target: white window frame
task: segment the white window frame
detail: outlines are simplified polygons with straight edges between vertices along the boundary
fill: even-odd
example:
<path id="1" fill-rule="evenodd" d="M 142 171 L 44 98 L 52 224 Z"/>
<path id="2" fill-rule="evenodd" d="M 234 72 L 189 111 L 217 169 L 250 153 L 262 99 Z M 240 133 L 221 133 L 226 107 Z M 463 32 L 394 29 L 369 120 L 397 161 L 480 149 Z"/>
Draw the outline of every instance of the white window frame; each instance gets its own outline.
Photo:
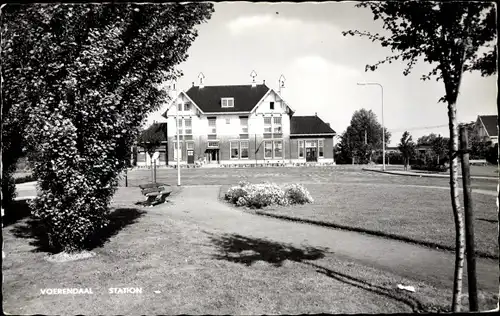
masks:
<path id="1" fill-rule="evenodd" d="M 264 159 L 273 159 L 273 141 L 269 140 L 270 141 L 264 141 Z M 266 144 L 269 143 L 271 144 L 271 156 L 266 156 Z"/>
<path id="2" fill-rule="evenodd" d="M 298 158 L 305 158 L 305 144 L 304 140 L 298 140 Z M 302 150 L 302 156 L 301 153 L 301 148 Z"/>
<path id="3" fill-rule="evenodd" d="M 185 103 L 184 104 L 184 109 L 182 110 L 186 111 L 190 111 L 191 109 L 191 104 L 187 102 Z"/>
<path id="4" fill-rule="evenodd" d="M 177 111 L 179 112 L 183 112 L 183 103 L 178 103 L 177 106 Z"/>
<path id="5" fill-rule="evenodd" d="M 192 118 L 186 118 L 184 119 L 183 120 L 183 135 L 191 135 L 193 134 L 192 127 Z M 189 127 L 187 123 L 187 122 L 189 122 Z"/>
<path id="6" fill-rule="evenodd" d="M 232 97 L 223 97 L 225 98 L 221 98 L 221 107 L 224 108 L 234 108 L 234 98 Z"/>
<path id="7" fill-rule="evenodd" d="M 269 103 L 270 107 L 270 110 L 275 110 L 275 102 L 274 101 L 270 101 L 270 105 Z"/>
<path id="8" fill-rule="evenodd" d="M 194 152 L 194 142 L 192 141 L 188 141 L 190 142 L 186 142 L 186 150 L 193 150 Z"/>
<path id="9" fill-rule="evenodd" d="M 228 126 L 231 122 L 230 118 L 225 118 L 226 123 Z"/>
<path id="10" fill-rule="evenodd" d="M 207 143 L 207 148 L 219 148 L 219 141 L 217 141 L 209 140 Z M 211 143 L 215 143 L 218 145 L 213 146 L 212 147 Z"/>
<path id="11" fill-rule="evenodd" d="M 217 119 L 215 118 L 206 119 L 208 120 L 208 135 L 216 135 L 217 133 Z M 210 122 L 214 122 L 214 126 L 210 125 Z"/>
<path id="12" fill-rule="evenodd" d="M 231 141 L 230 142 L 230 157 L 228 157 L 232 160 L 236 160 L 239 159 L 241 154 L 240 150 L 239 141 L 233 140 Z M 233 153 L 232 150 L 234 149 L 238 150 L 236 157 L 233 157 Z M 233 147 L 233 143 L 235 143 L 237 144 L 236 147 Z"/>
<path id="13" fill-rule="evenodd" d="M 249 118 L 247 117 L 240 117 L 240 124 L 241 134 L 248 134 L 249 122 Z M 244 124 L 242 123 L 246 121 L 246 124 Z"/>
<path id="14" fill-rule="evenodd" d="M 324 139 L 318 139 L 317 145 L 318 149 L 318 158 L 324 158 Z M 321 147 L 321 151 L 320 149 Z"/>
<path id="15" fill-rule="evenodd" d="M 274 138 L 274 134 L 283 134 L 283 120 L 281 116 L 274 116 L 268 117 L 270 116 L 265 116 L 264 119 L 264 134 L 271 134 Z M 266 119 L 270 119 L 270 124 L 266 124 Z M 270 127 L 270 131 L 265 129 L 269 129 Z M 279 121 L 279 123 L 276 122 Z"/>
<path id="16" fill-rule="evenodd" d="M 284 155 L 284 145 L 282 140 L 274 140 L 273 143 L 273 158 L 276 159 L 283 159 Z M 276 156 L 276 145 L 277 143 L 281 143 L 281 156 L 279 157 Z"/>
<path id="17" fill-rule="evenodd" d="M 182 159 L 182 151 L 184 146 L 182 141 L 179 141 L 179 150 L 177 147 L 177 141 L 176 139 L 173 143 L 174 149 L 173 151 L 174 155 L 174 160 L 177 160 L 177 154 L 181 153 L 180 154 L 181 156 L 179 157 L 181 161 Z"/>
<path id="18" fill-rule="evenodd" d="M 240 159 L 249 159 L 249 141 L 241 141 L 239 142 L 240 146 Z M 241 149 L 245 148 L 247 151 L 247 157 L 243 157 L 242 154 L 243 150 Z M 246 143 L 246 147 L 243 147 L 242 144 L 243 144 Z"/>

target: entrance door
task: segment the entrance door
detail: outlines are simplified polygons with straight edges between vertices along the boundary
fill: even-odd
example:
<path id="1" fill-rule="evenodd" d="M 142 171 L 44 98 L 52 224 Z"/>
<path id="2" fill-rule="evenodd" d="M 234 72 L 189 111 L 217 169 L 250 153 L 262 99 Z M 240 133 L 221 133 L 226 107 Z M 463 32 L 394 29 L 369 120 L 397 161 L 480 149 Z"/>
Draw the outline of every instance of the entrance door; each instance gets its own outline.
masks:
<path id="1" fill-rule="evenodd" d="M 213 150 L 211 153 L 211 157 L 210 158 L 212 159 L 210 159 L 212 163 L 217 163 L 218 159 L 218 152 L 217 150 Z"/>
<path id="2" fill-rule="evenodd" d="M 315 148 L 306 148 L 306 162 L 317 162 L 317 149 Z"/>
<path id="3" fill-rule="evenodd" d="M 193 164 L 194 162 L 194 150 L 187 150 L 187 163 L 189 164 Z"/>

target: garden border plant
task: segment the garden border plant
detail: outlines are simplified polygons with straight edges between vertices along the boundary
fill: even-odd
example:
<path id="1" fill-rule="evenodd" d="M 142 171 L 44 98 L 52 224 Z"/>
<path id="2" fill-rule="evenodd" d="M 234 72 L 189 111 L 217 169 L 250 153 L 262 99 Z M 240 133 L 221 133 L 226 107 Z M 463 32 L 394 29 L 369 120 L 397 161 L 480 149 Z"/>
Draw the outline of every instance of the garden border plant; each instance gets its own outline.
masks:
<path id="1" fill-rule="evenodd" d="M 267 206 L 278 205 L 283 206 L 297 204 L 313 203 L 314 201 L 308 190 L 303 186 L 299 184 L 289 184 L 280 186 L 274 183 L 266 182 L 258 184 L 252 184 L 246 181 L 242 181 L 236 186 L 230 187 L 224 196 L 224 199 L 229 202 L 238 206 L 246 206 L 252 208 L 262 208 Z"/>

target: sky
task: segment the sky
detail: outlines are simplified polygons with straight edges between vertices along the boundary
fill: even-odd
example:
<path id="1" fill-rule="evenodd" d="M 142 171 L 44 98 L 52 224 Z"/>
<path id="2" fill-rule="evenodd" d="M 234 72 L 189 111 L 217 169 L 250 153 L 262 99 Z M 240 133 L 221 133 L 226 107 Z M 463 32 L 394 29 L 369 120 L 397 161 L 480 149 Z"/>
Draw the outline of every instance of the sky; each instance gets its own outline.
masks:
<path id="1" fill-rule="evenodd" d="M 342 36 L 341 31 L 353 29 L 384 33 L 380 21 L 374 21 L 370 10 L 355 7 L 356 2 L 282 3 L 220 2 L 214 5 L 215 12 L 209 21 L 197 27 L 199 34 L 188 51 L 189 58 L 177 67 L 184 73 L 177 83 L 178 89 L 188 90 L 194 82 L 199 83 L 198 74 L 203 72 L 205 85 L 228 85 L 251 84 L 251 71 L 257 72 L 256 82 L 265 82 L 268 87 L 277 89 L 279 76 L 283 75 L 285 79 L 283 97 L 295 111 L 295 115 L 317 115 L 330 124 L 337 134 L 341 134 L 349 124 L 353 113 L 361 108 L 370 109 L 382 120 L 382 105 L 381 90 L 379 86 L 358 86 L 357 82 L 376 82 L 381 84 L 384 90 L 383 107 L 384 126 L 393 134 L 388 146 L 397 146 L 404 130 L 409 130 L 415 141 L 421 136 L 431 133 L 449 137 L 447 106 L 436 101 L 444 95 L 444 86 L 442 82 L 420 80 L 421 75 L 429 72 L 431 66 L 422 62 L 416 65 L 411 75 L 403 76 L 404 63 L 397 62 L 380 66 L 376 72 L 365 72 L 365 65 L 374 63 L 391 55 L 391 51 L 365 38 Z M 477 115 L 497 114 L 496 101 L 497 92 L 496 77 L 483 78 L 478 73 L 466 73 L 463 79 L 457 106 L 458 121 L 465 122 L 476 120 Z"/>

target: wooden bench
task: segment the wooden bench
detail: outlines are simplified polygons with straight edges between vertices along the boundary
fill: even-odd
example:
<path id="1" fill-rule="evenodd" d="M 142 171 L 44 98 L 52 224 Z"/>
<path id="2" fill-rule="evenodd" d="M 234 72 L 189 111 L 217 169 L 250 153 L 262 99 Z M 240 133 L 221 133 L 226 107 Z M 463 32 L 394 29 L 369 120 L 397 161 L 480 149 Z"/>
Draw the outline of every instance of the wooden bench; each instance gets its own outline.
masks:
<path id="1" fill-rule="evenodd" d="M 171 190 L 168 189 L 169 185 L 160 183 L 148 183 L 150 184 L 138 185 L 141 189 L 142 194 L 144 195 L 146 199 L 144 202 L 145 205 L 152 206 L 160 204 L 165 202 L 167 197 L 171 194 Z"/>

